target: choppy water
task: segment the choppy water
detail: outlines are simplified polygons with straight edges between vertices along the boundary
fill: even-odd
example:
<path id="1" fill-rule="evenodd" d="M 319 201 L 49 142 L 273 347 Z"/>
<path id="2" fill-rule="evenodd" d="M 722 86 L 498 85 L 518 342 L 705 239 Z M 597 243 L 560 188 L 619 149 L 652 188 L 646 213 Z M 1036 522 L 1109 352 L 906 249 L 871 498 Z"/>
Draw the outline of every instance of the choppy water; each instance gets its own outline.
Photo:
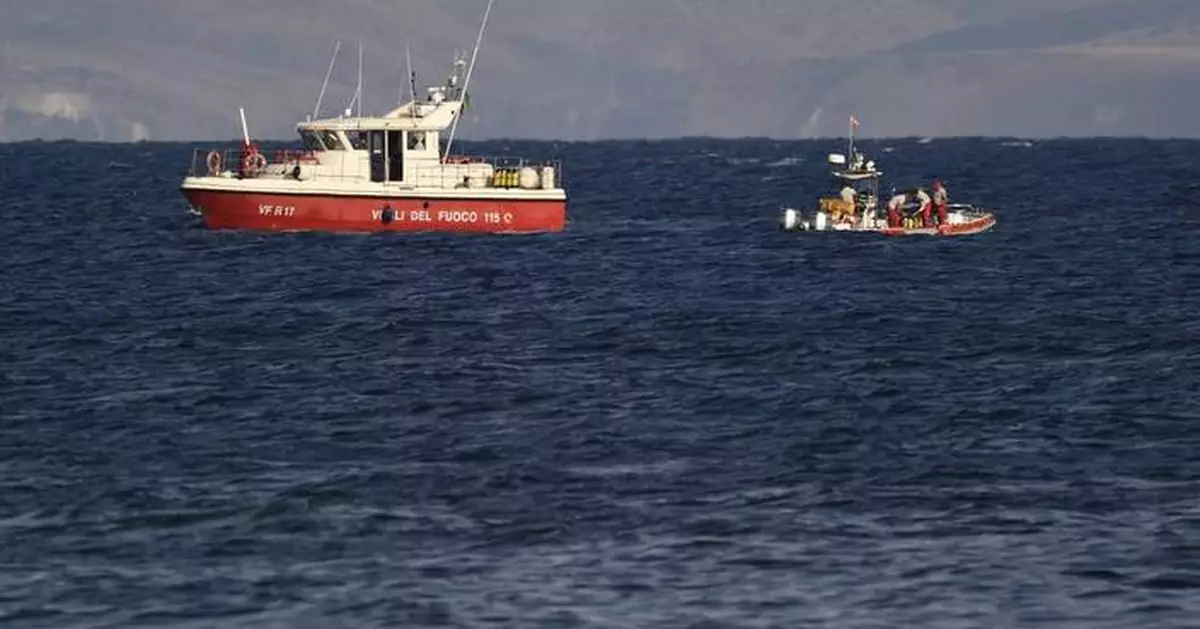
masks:
<path id="1" fill-rule="evenodd" d="M 1195 626 L 1200 612 L 1200 142 L 1056 141 L 1016 147 L 997 140 L 867 143 L 896 183 L 938 173 L 957 199 L 996 207 L 1001 222 L 991 233 L 971 238 L 902 240 L 779 233 L 777 208 L 810 200 L 827 182 L 822 160 L 836 142 L 695 141 L 492 145 L 479 150 L 564 157 L 572 199 L 568 232 L 530 237 L 268 235 L 206 232 L 175 191 L 191 149 L 181 145 L 0 144 L 4 276 L 0 280 L 0 622 L 6 627 L 1146 627 Z"/>

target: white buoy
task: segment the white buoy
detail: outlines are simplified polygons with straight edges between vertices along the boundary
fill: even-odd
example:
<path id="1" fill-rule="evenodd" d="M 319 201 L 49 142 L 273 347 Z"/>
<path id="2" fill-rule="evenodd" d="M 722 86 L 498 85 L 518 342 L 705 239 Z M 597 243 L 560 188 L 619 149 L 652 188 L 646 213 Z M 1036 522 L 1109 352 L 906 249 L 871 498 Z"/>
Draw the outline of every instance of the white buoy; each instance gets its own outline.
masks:
<path id="1" fill-rule="evenodd" d="M 799 223 L 799 216 L 797 210 L 790 208 L 786 208 L 783 213 L 783 229 L 790 231 L 796 229 Z"/>
<path id="2" fill-rule="evenodd" d="M 538 187 L 539 181 L 538 171 L 531 167 L 527 166 L 520 168 L 518 178 L 519 187 L 523 189 L 534 189 Z"/>
<path id="3" fill-rule="evenodd" d="M 815 215 L 814 230 L 819 231 L 824 231 L 827 226 L 827 213 L 819 211 Z"/>

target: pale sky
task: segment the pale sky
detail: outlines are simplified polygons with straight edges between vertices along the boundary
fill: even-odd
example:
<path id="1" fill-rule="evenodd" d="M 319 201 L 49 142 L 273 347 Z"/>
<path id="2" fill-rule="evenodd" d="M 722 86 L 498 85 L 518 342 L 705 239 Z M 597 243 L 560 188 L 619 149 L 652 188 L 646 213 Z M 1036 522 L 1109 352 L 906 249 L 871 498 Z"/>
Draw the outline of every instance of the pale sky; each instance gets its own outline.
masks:
<path id="1" fill-rule="evenodd" d="M 475 114 L 459 129 L 464 136 L 590 139 L 618 137 L 739 136 L 805 137 L 838 135 L 852 110 L 878 135 L 944 136 L 963 135 L 1109 135 L 1200 136 L 1200 125 L 1191 114 L 1200 104 L 1200 0 L 787 0 L 496 0 L 471 88 Z M 162 2 L 155 0 L 43 0 L 6 3 L 0 10 L 0 141 L 52 136 L 110 140 L 227 138 L 237 135 L 236 108 L 244 105 L 253 124 L 263 135 L 288 138 L 315 102 L 335 41 L 343 43 L 327 102 L 330 114 L 345 105 L 353 91 L 359 38 L 364 42 L 366 109 L 383 112 L 397 101 L 404 74 L 404 46 L 410 45 L 421 83 L 440 81 L 455 49 L 471 48 L 487 0 L 256 0 L 235 4 Z"/>

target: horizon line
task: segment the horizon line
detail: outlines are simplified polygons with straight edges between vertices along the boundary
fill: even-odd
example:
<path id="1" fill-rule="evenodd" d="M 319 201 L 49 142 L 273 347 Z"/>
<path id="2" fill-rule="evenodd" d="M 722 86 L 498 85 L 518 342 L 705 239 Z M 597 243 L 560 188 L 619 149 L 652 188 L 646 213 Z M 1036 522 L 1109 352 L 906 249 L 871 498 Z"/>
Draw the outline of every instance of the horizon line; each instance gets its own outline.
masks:
<path id="1" fill-rule="evenodd" d="M 818 142 L 845 141 L 847 136 L 782 137 L 776 136 L 681 135 L 652 137 L 622 136 L 587 139 L 570 139 L 560 138 L 501 136 L 474 139 L 458 138 L 459 143 L 484 143 L 507 142 L 585 144 L 644 142 L 716 141 L 721 142 L 765 141 L 772 142 Z M 1200 141 L 1200 136 L 1130 135 L 1066 135 L 1050 136 L 1028 135 L 937 135 L 855 136 L 855 142 L 888 141 L 919 141 L 990 140 L 1041 141 L 1119 140 L 1166 141 Z M 1 145 L 72 143 L 79 144 L 113 145 L 242 144 L 240 136 L 224 139 L 188 139 L 108 140 L 71 138 L 8 140 L 0 140 Z M 263 138 L 254 140 L 259 143 L 284 144 L 299 142 L 299 138 Z"/>

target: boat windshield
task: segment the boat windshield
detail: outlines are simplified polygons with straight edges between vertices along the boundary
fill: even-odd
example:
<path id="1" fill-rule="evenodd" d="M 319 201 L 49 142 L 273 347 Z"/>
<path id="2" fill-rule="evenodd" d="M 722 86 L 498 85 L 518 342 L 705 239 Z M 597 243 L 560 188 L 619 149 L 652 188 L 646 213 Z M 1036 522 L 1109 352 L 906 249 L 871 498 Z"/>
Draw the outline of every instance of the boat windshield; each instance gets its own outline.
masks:
<path id="1" fill-rule="evenodd" d="M 343 144 L 337 134 L 331 130 L 321 130 L 320 132 L 322 141 L 326 148 L 331 151 L 338 151 L 345 150 Z"/>
<path id="2" fill-rule="evenodd" d="M 409 131 L 407 134 L 408 135 L 407 148 L 410 150 L 425 150 L 426 144 L 426 136 L 424 132 Z"/>
<path id="3" fill-rule="evenodd" d="M 305 150 L 310 151 L 324 151 L 325 149 L 316 134 L 310 130 L 301 130 L 300 134 Z"/>
<path id="4" fill-rule="evenodd" d="M 347 134 L 351 145 L 354 150 L 366 150 L 367 146 L 367 133 L 364 131 L 348 131 Z"/>

